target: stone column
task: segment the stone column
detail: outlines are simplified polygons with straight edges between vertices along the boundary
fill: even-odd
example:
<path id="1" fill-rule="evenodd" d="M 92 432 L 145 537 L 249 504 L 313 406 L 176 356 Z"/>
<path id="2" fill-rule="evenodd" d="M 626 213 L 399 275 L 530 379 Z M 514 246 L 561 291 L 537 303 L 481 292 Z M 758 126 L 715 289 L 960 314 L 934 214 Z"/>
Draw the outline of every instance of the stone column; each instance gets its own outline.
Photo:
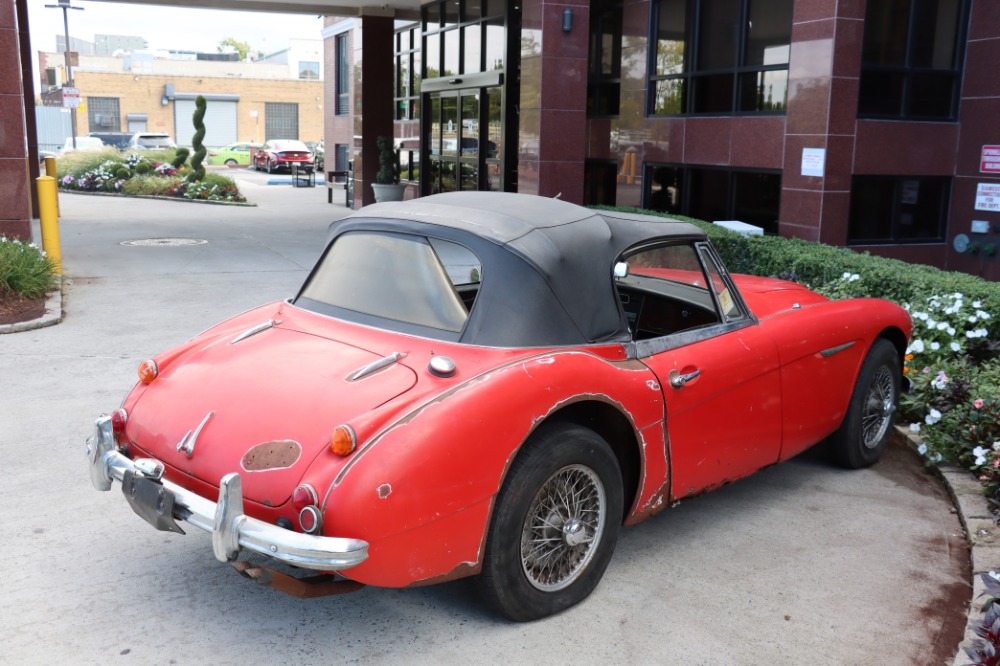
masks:
<path id="1" fill-rule="evenodd" d="M 0 203 L 0 235 L 27 240 L 31 239 L 31 200 L 26 138 L 24 91 L 15 5 L 15 0 L 0 0 Z"/>

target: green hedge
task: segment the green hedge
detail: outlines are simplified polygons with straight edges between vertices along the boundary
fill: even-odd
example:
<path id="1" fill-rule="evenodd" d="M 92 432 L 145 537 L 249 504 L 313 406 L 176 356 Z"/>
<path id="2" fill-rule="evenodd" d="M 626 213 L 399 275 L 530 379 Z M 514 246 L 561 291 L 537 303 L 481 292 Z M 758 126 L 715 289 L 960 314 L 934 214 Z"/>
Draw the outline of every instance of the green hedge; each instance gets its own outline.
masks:
<path id="1" fill-rule="evenodd" d="M 797 281 L 821 292 L 835 291 L 840 295 L 884 298 L 899 303 L 921 304 L 930 297 L 961 292 L 969 301 L 982 301 L 984 310 L 996 312 L 1000 303 L 1000 284 L 963 273 L 945 271 L 926 265 L 914 264 L 814 242 L 771 236 L 745 236 L 704 221 L 678 216 L 670 216 L 639 208 L 598 206 L 594 208 L 658 216 L 690 222 L 705 230 L 731 272 L 763 276 L 776 276 Z M 844 294 L 843 273 L 857 274 L 859 278 L 849 283 L 851 293 Z M 987 324 L 991 334 L 1000 333 L 1000 316 L 995 316 Z"/>

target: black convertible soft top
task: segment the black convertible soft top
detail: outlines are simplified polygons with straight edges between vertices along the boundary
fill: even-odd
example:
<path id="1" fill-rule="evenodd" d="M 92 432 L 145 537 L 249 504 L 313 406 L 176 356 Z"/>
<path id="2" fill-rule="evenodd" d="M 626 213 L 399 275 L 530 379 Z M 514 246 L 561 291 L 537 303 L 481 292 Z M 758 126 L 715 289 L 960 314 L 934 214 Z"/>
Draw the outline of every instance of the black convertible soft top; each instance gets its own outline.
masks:
<path id="1" fill-rule="evenodd" d="M 370 205 L 331 225 L 331 242 L 348 231 L 375 230 L 426 235 L 464 244 L 477 254 L 483 265 L 483 278 L 476 304 L 458 340 L 471 344 L 510 347 L 583 344 L 629 338 L 627 325 L 620 307 L 612 275 L 615 260 L 627 249 L 652 239 L 705 240 L 705 233 L 696 226 L 659 217 L 589 209 L 555 199 L 513 193 L 457 192 L 434 195 L 408 201 Z"/>

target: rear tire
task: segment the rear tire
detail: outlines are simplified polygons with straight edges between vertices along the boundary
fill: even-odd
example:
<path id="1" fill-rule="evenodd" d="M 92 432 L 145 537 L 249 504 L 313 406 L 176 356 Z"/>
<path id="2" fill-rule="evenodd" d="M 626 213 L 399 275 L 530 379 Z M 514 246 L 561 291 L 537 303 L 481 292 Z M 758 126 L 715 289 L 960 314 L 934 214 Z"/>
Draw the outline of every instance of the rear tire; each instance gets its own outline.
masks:
<path id="1" fill-rule="evenodd" d="M 886 339 L 877 339 L 870 349 L 861 367 L 844 420 L 839 428 L 830 438 L 831 451 L 836 461 L 843 466 L 854 469 L 870 466 L 879 459 L 892 432 L 893 422 L 900 395 L 901 373 L 899 356 L 895 347 Z"/>
<path id="2" fill-rule="evenodd" d="M 495 503 L 493 516 L 487 535 L 482 571 L 477 581 L 486 602 L 498 612 L 515 621 L 530 621 L 560 612 L 584 600 L 598 584 L 611 559 L 622 523 L 623 509 L 622 477 L 617 460 L 607 443 L 593 431 L 573 424 L 554 424 L 541 427 L 528 441 L 513 462 Z"/>
<path id="3" fill-rule="evenodd" d="M 266 171 L 269 175 L 273 173 L 273 168 L 272 163 L 269 158 L 266 162 Z"/>
<path id="4" fill-rule="evenodd" d="M 225 160 L 224 164 L 227 166 L 232 167 L 237 165 L 237 164 L 236 160 L 230 158 L 230 159 Z"/>

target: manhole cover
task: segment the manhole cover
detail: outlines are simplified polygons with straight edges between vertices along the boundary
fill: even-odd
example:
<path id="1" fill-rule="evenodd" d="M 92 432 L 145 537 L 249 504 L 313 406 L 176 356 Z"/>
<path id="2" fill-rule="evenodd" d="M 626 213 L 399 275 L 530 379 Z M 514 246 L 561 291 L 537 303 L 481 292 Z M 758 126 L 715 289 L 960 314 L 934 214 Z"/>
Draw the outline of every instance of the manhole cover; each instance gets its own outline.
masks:
<path id="1" fill-rule="evenodd" d="M 208 244 L 208 240 L 200 239 L 178 238 L 155 238 L 151 239 L 144 239 L 125 241 L 119 244 L 125 246 L 160 247 L 173 247 Z"/>

